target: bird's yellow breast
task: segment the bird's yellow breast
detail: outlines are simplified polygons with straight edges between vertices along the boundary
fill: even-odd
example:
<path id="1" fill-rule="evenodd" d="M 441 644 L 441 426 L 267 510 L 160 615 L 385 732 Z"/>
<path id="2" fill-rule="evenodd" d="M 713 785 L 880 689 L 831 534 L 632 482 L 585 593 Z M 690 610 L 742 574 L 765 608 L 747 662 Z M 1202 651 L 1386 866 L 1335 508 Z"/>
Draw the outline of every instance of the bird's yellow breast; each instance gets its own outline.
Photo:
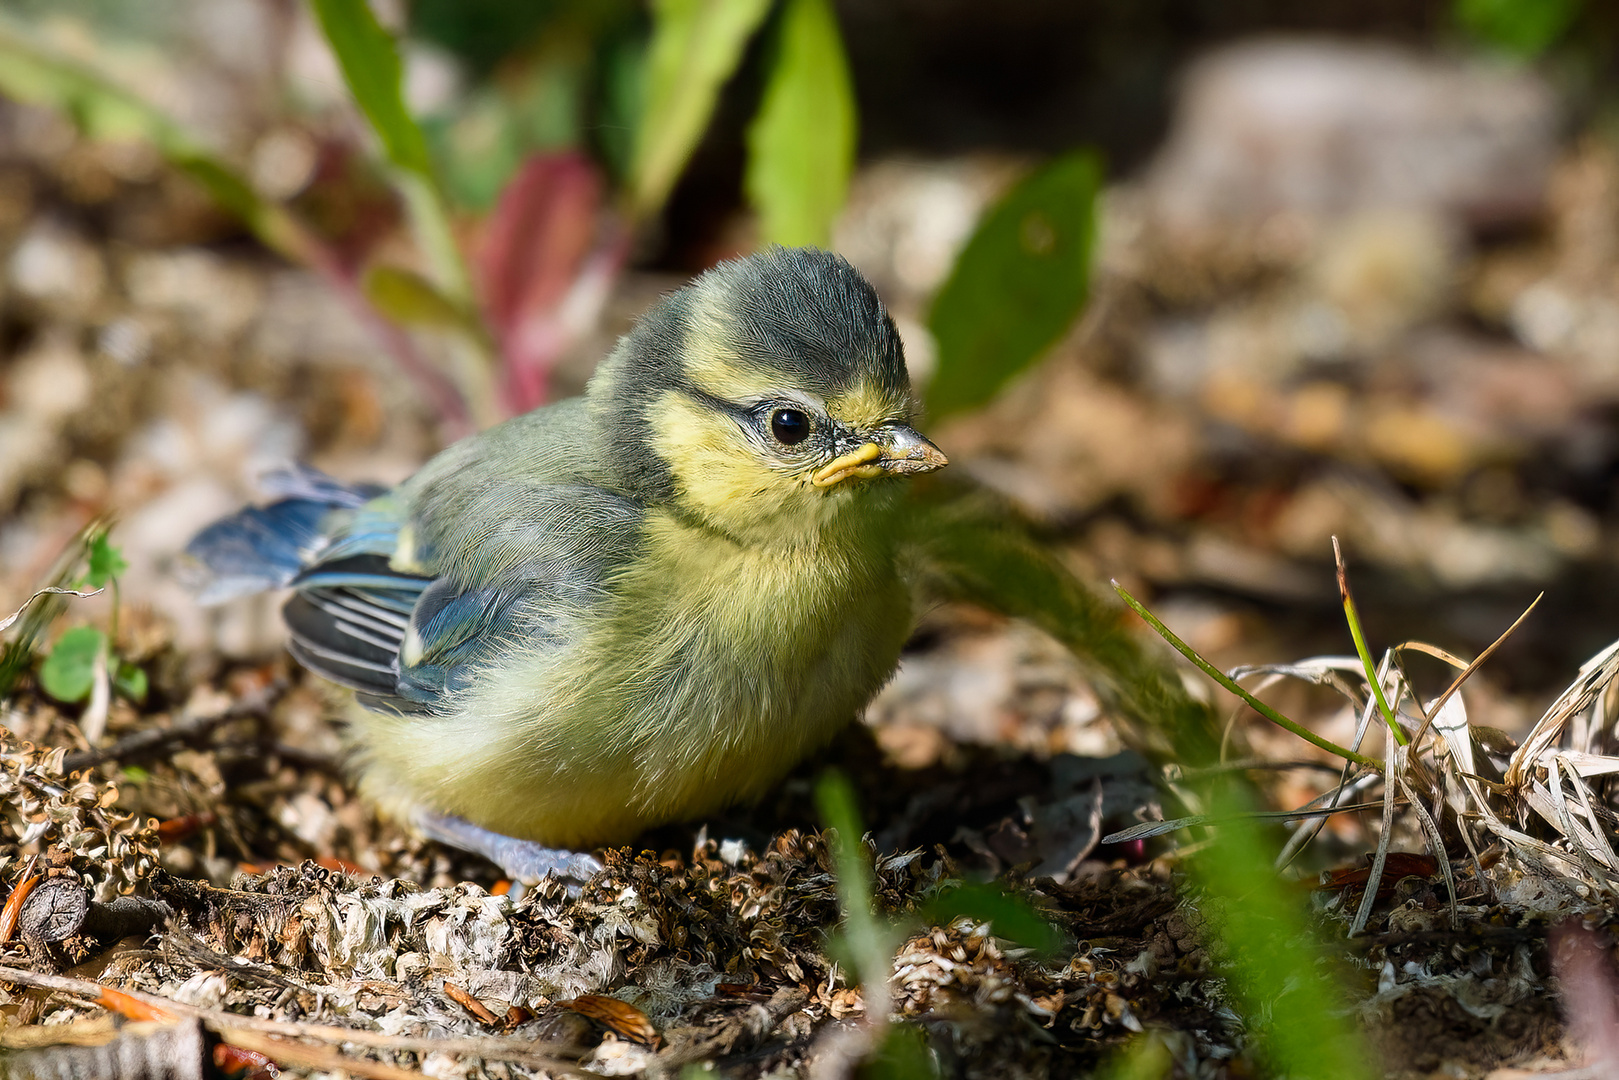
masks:
<path id="1" fill-rule="evenodd" d="M 880 523 L 826 531 L 800 546 L 748 546 L 664 512 L 652 512 L 643 527 L 643 554 L 609 580 L 607 596 L 568 647 L 541 653 L 520 649 L 481 674 L 456 716 L 440 719 L 371 719 L 391 729 L 373 733 L 366 787 L 386 803 L 390 787 L 427 793 L 430 805 L 497 831 L 567 848 L 628 840 L 648 825 L 698 816 L 736 801 L 756 798 L 854 716 L 891 673 L 911 622 L 909 598 Z"/>

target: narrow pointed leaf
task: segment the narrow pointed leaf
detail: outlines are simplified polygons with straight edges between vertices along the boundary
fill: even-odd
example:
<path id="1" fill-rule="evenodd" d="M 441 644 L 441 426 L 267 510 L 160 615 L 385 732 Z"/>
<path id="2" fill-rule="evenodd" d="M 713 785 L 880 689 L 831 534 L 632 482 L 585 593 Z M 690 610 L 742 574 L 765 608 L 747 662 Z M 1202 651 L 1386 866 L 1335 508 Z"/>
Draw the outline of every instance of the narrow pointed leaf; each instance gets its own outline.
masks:
<path id="1" fill-rule="evenodd" d="M 857 109 L 838 22 L 829 0 L 790 0 L 781 21 L 776 55 L 760 107 L 748 133 L 747 197 L 759 215 L 762 240 L 792 246 L 827 245 L 835 218 L 846 196 L 857 143 Z"/>
<path id="2" fill-rule="evenodd" d="M 337 59 L 347 86 L 383 145 L 388 158 L 399 167 L 424 176 L 431 175 L 430 159 L 424 135 L 405 105 L 402 88 L 402 64 L 392 35 L 380 25 L 366 0 L 310 0 L 324 36 Z"/>
<path id="3" fill-rule="evenodd" d="M 770 8 L 769 0 L 653 0 L 653 37 L 649 50 L 645 103 L 636 137 L 631 174 L 631 213 L 642 218 L 656 212 L 662 205 L 708 124 L 720 90 L 741 61 L 746 45 Z"/>

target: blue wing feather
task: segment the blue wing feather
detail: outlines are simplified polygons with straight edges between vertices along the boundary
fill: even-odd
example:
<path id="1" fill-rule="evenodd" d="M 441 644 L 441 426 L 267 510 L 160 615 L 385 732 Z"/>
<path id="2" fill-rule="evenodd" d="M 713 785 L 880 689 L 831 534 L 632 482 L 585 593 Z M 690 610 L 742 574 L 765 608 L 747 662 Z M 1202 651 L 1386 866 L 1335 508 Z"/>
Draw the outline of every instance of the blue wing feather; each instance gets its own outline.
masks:
<path id="1" fill-rule="evenodd" d="M 575 620 L 605 595 L 608 571 L 628 557 L 638 540 L 642 508 L 637 502 L 574 478 L 522 481 L 498 469 L 480 480 L 482 462 L 461 472 L 452 499 L 409 485 L 392 493 L 341 484 L 307 467 L 279 475 L 270 486 L 290 497 L 265 508 L 248 508 L 204 530 L 187 549 L 215 575 L 204 595 L 216 599 L 288 586 L 296 591 L 283 610 L 294 657 L 314 672 L 357 691 L 361 703 L 375 710 L 429 715 L 447 710 L 486 662 L 504 650 L 544 651 L 564 646 Z M 407 520 L 418 538 L 412 555 L 422 574 L 402 572 L 391 565 Z M 453 555 L 441 563 L 437 550 Z"/>

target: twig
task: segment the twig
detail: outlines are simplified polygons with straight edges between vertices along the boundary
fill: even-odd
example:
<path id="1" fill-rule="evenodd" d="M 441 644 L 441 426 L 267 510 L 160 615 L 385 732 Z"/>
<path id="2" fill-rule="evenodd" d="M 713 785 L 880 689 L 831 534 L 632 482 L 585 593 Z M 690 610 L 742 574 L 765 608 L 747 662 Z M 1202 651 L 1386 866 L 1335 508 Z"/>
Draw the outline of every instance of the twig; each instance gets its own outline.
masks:
<path id="1" fill-rule="evenodd" d="M 377 1080 L 421 1080 L 426 1075 L 418 1070 L 346 1055 L 326 1047 L 305 1045 L 289 1039 L 277 1038 L 243 1030 L 228 1030 L 218 1033 L 221 1041 L 240 1048 L 254 1051 L 281 1064 L 288 1064 L 340 1075 L 346 1073 Z"/>
<path id="2" fill-rule="evenodd" d="M 100 1045 L 57 1045 L 6 1055 L 0 1063 L 0 1074 L 20 1080 L 41 1080 L 58 1077 L 113 1077 L 127 1080 L 201 1080 L 207 1073 L 207 1040 L 201 1024 L 196 1020 L 158 1025 L 144 1023 L 130 1026 Z"/>
<path id="3" fill-rule="evenodd" d="M 77 877 L 64 875 L 45 879 L 28 897 L 22 908 L 18 931 L 24 940 L 55 944 L 81 933 L 105 942 L 148 933 L 172 915 L 174 910 L 164 901 L 130 896 L 116 898 L 108 903 L 94 902 L 89 891 Z"/>
<path id="4" fill-rule="evenodd" d="M 131 762 L 148 758 L 171 744 L 188 742 L 201 738 L 216 728 L 236 720 L 252 718 L 264 719 L 286 688 L 285 681 L 277 680 L 263 691 L 236 703 L 218 713 L 195 716 L 181 720 L 165 728 L 153 728 L 134 732 L 108 747 L 76 752 L 63 758 L 63 773 L 69 774 L 99 765 L 107 761 Z"/>
<path id="5" fill-rule="evenodd" d="M 421 1053 L 437 1052 L 475 1057 L 485 1060 L 513 1062 L 539 1068 L 570 1070 L 574 1067 L 565 1060 L 539 1051 L 534 1040 L 488 1036 L 484 1037 L 427 1038 L 390 1035 L 382 1032 L 328 1025 L 308 1025 L 260 1019 L 215 1009 L 206 1009 L 133 990 L 116 991 L 92 981 L 0 966 L 0 981 L 67 994 L 101 1003 L 113 992 L 163 1014 L 204 1020 L 228 1039 L 237 1031 L 375 1048 Z"/>

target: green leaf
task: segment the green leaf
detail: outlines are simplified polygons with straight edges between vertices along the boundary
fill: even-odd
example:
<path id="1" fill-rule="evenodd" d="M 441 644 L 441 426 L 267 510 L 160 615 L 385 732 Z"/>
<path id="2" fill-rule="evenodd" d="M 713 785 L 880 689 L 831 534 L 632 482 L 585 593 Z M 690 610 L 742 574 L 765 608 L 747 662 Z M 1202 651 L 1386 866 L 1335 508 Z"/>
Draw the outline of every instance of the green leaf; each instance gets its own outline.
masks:
<path id="1" fill-rule="evenodd" d="M 940 1075 L 940 1069 L 928 1045 L 927 1035 L 921 1027 L 911 1023 L 896 1023 L 887 1027 L 877 1048 L 858 1074 L 864 1080 L 929 1080 Z"/>
<path id="2" fill-rule="evenodd" d="M 149 680 L 146 672 L 141 668 L 126 661 L 120 661 L 113 679 L 114 689 L 121 695 L 129 700 L 139 704 L 144 702 L 149 691 Z"/>
<path id="3" fill-rule="evenodd" d="M 740 63 L 745 46 L 769 11 L 770 0 L 653 0 L 653 38 L 649 47 L 645 103 L 636 137 L 630 181 L 632 212 L 641 219 L 655 213 L 663 204 L 707 126 L 722 87 Z"/>
<path id="4" fill-rule="evenodd" d="M 887 979 L 894 947 L 897 943 L 893 929 L 878 919 L 875 909 L 872 873 L 852 790 L 846 778 L 840 773 L 829 771 L 816 784 L 816 801 L 823 823 L 831 830 L 830 841 L 844 921 L 846 950 L 862 982 Z"/>
<path id="5" fill-rule="evenodd" d="M 1453 15 L 1457 23 L 1481 41 L 1524 59 L 1538 58 L 1565 36 L 1580 15 L 1584 5 L 1583 0 L 1454 0 Z"/>
<path id="6" fill-rule="evenodd" d="M 373 266 L 366 271 L 362 283 L 363 291 L 371 304 L 393 321 L 403 324 L 456 329 L 476 333 L 476 325 L 466 312 L 449 299 L 428 280 L 409 270 L 388 266 Z"/>
<path id="7" fill-rule="evenodd" d="M 424 135 L 406 107 L 402 91 L 402 65 L 392 35 L 380 25 L 366 0 L 310 0 L 325 37 L 337 59 L 348 88 L 381 141 L 388 157 L 397 166 L 423 176 L 431 176 L 431 163 Z"/>
<path id="8" fill-rule="evenodd" d="M 94 589 L 103 588 L 111 579 L 120 575 L 127 570 L 129 565 L 122 555 L 120 549 L 111 545 L 106 532 L 100 532 L 95 535 L 90 543 L 88 557 L 88 570 L 85 581 Z"/>
<path id="9" fill-rule="evenodd" d="M 0 92 L 18 100 L 54 108 L 70 116 L 87 137 L 106 140 L 139 139 L 151 143 L 173 165 L 206 190 L 223 207 L 240 218 L 266 245 L 296 261 L 308 262 L 312 241 L 305 230 L 281 206 L 261 200 L 250 184 L 203 145 L 200 140 L 137 95 L 73 59 L 62 56 L 10 19 L 0 17 Z"/>
<path id="10" fill-rule="evenodd" d="M 1042 955 L 1051 956 L 1063 943 L 1063 935 L 1026 902 L 992 883 L 969 883 L 935 897 L 922 908 L 922 917 L 934 925 L 945 926 L 958 917 L 966 916 L 978 921 L 991 923 L 995 935 L 1034 949 Z"/>
<path id="11" fill-rule="evenodd" d="M 72 703 L 86 699 L 91 692 L 97 657 L 107 648 L 107 637 L 101 630 L 87 625 L 68 630 L 60 637 L 39 671 L 41 685 L 50 696 L 60 701 Z"/>
<path id="12" fill-rule="evenodd" d="M 405 104 L 402 89 L 402 66 L 393 36 L 380 25 L 366 0 L 310 0 L 326 39 L 338 61 L 347 86 L 383 145 L 386 156 L 401 172 L 396 182 L 417 240 L 436 277 L 439 287 L 457 301 L 469 301 L 472 288 L 433 169 L 426 138 Z"/>
<path id="13" fill-rule="evenodd" d="M 932 307 L 929 324 L 937 343 L 938 365 L 926 397 L 934 417 L 975 407 L 989 400 L 1014 375 L 1027 367 L 1062 336 L 1080 311 L 1086 299 L 1094 235 L 1094 203 L 1103 178 L 1102 162 L 1094 152 L 1083 150 L 1063 156 L 1028 176 L 988 212 L 961 254 Z"/>
<path id="14" fill-rule="evenodd" d="M 857 107 L 837 19 L 829 0 L 789 0 L 780 24 L 777 52 L 759 110 L 748 132 L 749 157 L 744 185 L 749 200 L 759 214 L 762 240 L 790 246 L 827 245 L 832 224 L 846 197 L 857 143 Z"/>

